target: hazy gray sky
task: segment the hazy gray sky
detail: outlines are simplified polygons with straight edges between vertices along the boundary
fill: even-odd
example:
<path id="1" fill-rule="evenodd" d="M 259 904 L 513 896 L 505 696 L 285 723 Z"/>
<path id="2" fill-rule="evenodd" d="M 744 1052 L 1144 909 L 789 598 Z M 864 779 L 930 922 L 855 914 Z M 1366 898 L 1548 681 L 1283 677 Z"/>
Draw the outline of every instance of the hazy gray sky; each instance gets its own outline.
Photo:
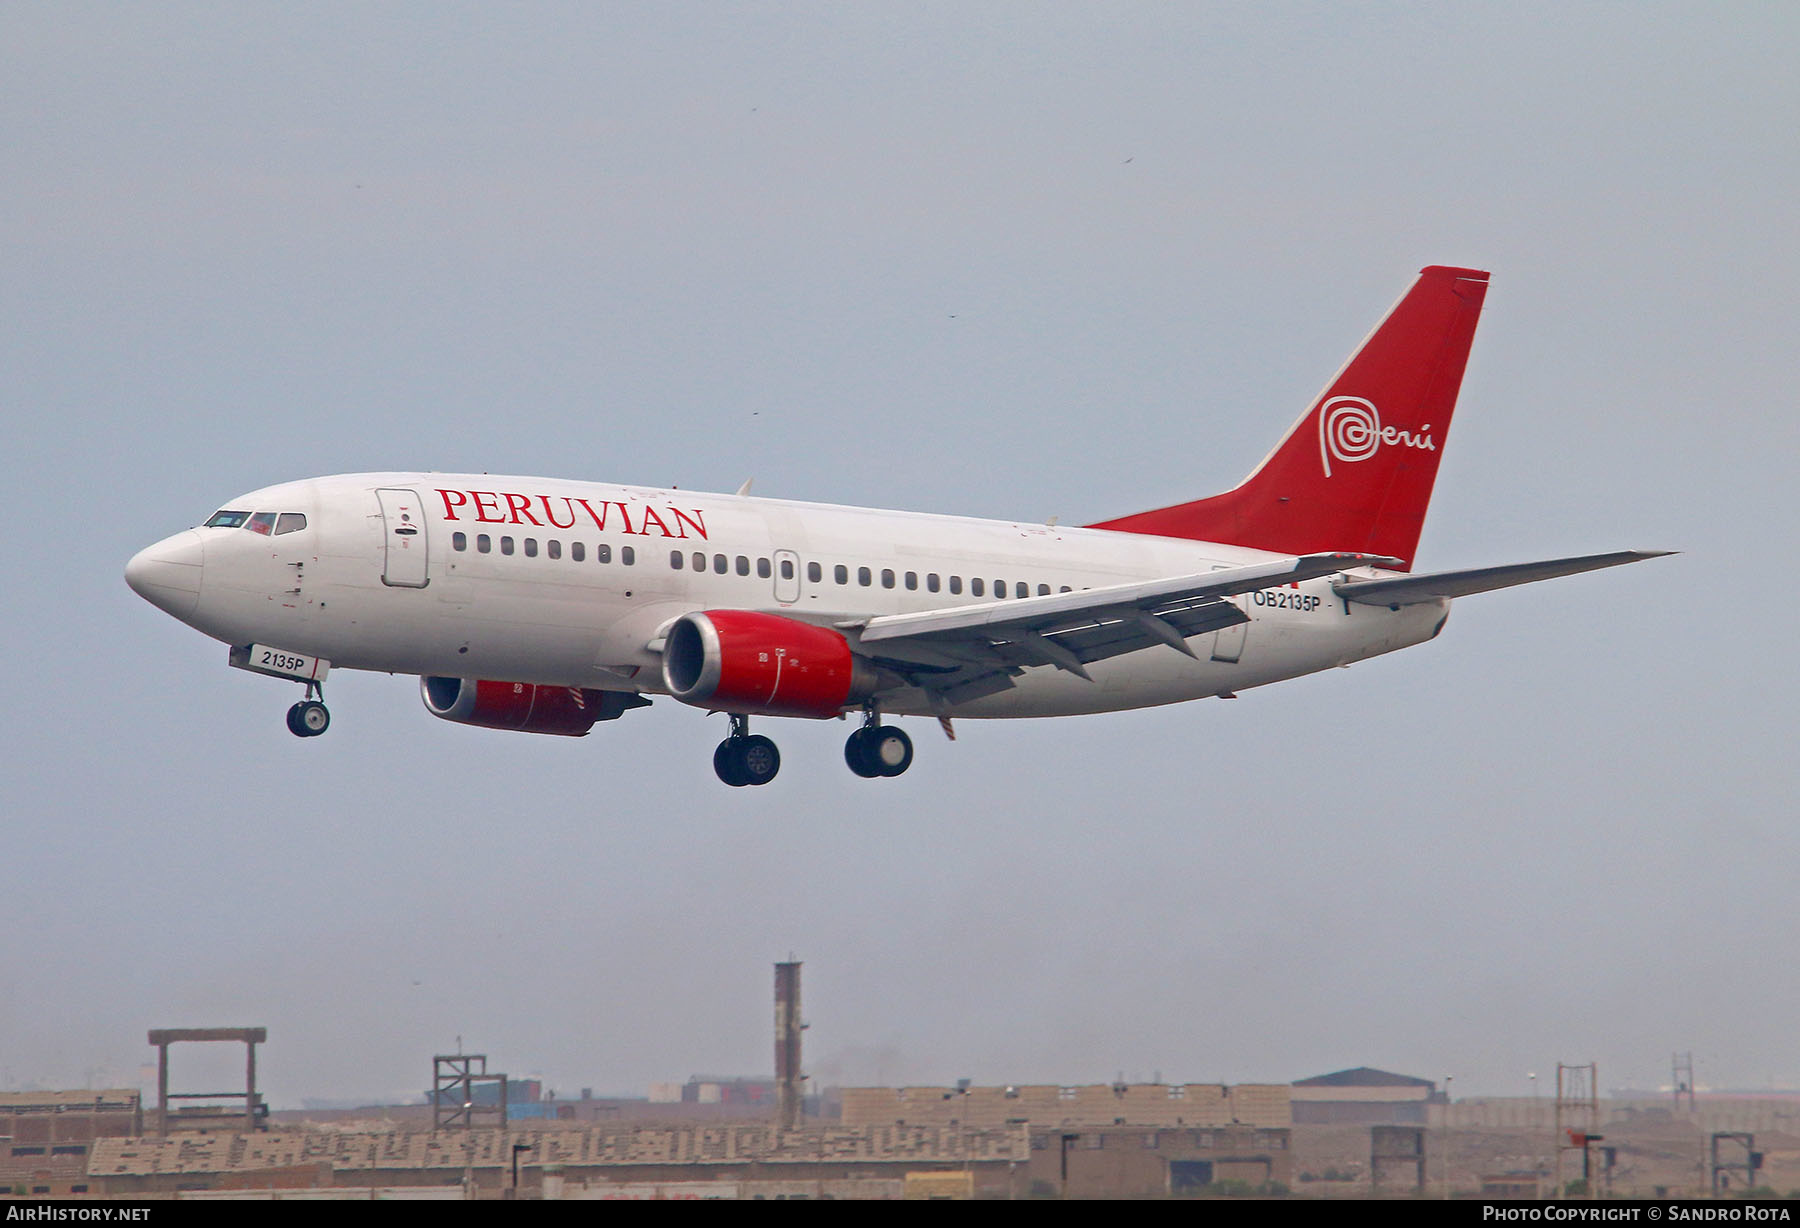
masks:
<path id="1" fill-rule="evenodd" d="M 272 1100 L 416 1094 L 457 1035 L 508 1072 L 607 1091 L 770 1066 L 770 962 L 803 958 L 810 1071 L 829 1081 L 1286 1080 L 1362 1063 L 1455 1082 L 1457 1094 L 1528 1094 L 1527 1073 L 1594 1059 L 1604 1088 L 1666 1081 L 1671 1051 L 1692 1049 L 1702 1084 L 1800 1086 L 1794 521 L 1798 9 L 1781 5 L 144 5 L 17 3 L 0 8 L 0 380 L 9 535 L 0 770 L 9 837 L 0 882 L 0 1087 L 135 1083 L 151 1026 L 266 1024 L 261 1070 Z M 459 728 L 428 717 L 411 678 L 334 674 L 330 735 L 303 743 L 283 727 L 292 688 L 225 668 L 226 651 L 135 598 L 120 576 L 129 555 L 254 487 L 313 474 L 397 468 L 537 473 L 852 503 L 1081 523 L 1228 488 L 1261 457 L 1424 263 L 1474 264 L 1495 274 L 1422 548 L 1422 567 L 1474 566 L 1628 547 L 1682 549 L 1681 557 L 1460 602 L 1432 645 L 1222 702 L 1057 722 L 965 723 L 954 746 L 921 721 L 910 774 L 870 783 L 844 770 L 839 723 L 764 722 L 786 754 L 773 787 L 728 791 L 708 766 L 723 723 L 666 700 L 576 742 Z"/>

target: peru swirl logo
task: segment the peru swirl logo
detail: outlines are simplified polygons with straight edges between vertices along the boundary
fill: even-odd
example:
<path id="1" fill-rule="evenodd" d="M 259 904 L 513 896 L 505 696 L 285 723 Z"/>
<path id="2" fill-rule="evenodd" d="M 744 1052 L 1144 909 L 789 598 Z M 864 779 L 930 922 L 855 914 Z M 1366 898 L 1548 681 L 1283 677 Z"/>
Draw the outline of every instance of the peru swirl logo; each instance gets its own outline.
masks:
<path id="1" fill-rule="evenodd" d="M 1321 455 L 1325 476 L 1332 476 L 1332 462 L 1348 463 L 1364 461 L 1374 456 L 1384 443 L 1429 451 L 1436 451 L 1429 423 L 1423 424 L 1417 433 L 1381 424 L 1379 410 L 1369 401 L 1358 397 L 1336 396 L 1321 405 L 1318 418 L 1319 422 Z"/>

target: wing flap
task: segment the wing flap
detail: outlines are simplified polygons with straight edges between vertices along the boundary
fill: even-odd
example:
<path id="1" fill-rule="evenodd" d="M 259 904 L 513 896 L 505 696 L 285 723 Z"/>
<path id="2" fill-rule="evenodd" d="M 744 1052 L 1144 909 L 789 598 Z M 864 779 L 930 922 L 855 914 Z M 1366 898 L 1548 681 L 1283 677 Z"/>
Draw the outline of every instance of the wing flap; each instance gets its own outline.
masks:
<path id="1" fill-rule="evenodd" d="M 1151 581 L 872 618 L 837 624 L 840 629 L 857 631 L 862 644 L 942 635 L 957 636 L 984 633 L 1004 638 L 1007 629 L 1027 629 L 1049 634 L 1109 616 L 1122 619 L 1137 610 L 1161 616 L 1164 611 L 1178 611 L 1188 604 L 1205 604 L 1247 592 L 1308 580 L 1358 567 L 1394 565 L 1399 560 L 1351 553 L 1322 553 Z"/>
<path id="2" fill-rule="evenodd" d="M 1251 591 L 1297 583 L 1357 567 L 1390 565 L 1394 560 L 1358 554 L 1328 552 L 1150 581 L 838 623 L 863 653 L 949 706 L 1006 690 L 1027 667 L 1050 666 L 1091 681 L 1085 665 L 1161 644 L 1193 657 L 1186 638 L 1250 621 L 1228 598 Z"/>

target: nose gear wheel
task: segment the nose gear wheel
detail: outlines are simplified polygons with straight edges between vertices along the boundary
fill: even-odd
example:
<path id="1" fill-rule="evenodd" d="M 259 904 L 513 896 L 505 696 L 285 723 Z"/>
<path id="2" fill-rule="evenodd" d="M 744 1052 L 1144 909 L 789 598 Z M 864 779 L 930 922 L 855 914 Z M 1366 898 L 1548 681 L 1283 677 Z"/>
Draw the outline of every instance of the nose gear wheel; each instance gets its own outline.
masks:
<path id="1" fill-rule="evenodd" d="M 300 737 L 313 737 L 324 733 L 329 726 L 330 716 L 326 706 L 318 700 L 309 699 L 292 705 L 287 714 L 287 725 L 290 731 Z"/>

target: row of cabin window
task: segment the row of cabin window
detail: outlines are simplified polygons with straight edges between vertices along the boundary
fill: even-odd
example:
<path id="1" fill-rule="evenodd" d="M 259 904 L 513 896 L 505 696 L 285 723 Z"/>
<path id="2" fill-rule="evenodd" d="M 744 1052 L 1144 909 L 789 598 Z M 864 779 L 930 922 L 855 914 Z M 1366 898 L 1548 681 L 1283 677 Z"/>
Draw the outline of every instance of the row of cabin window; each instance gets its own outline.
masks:
<path id="1" fill-rule="evenodd" d="M 916 592 L 921 586 L 921 575 L 913 570 L 898 574 L 892 569 L 880 569 L 879 576 L 881 586 L 890 590 L 898 586 Z M 732 560 L 723 554 L 711 555 L 711 570 L 722 575 L 734 570 Z M 944 579 L 934 571 L 923 576 L 925 590 L 933 594 L 945 590 Z M 869 566 L 856 568 L 856 584 L 866 587 L 875 584 L 876 574 Z M 850 583 L 850 568 L 843 564 L 833 566 L 833 581 L 840 586 Z M 806 564 L 809 583 L 823 583 L 823 565 L 815 561 Z M 970 596 L 986 596 L 986 581 L 978 577 L 968 580 Z M 751 574 L 751 559 L 740 555 L 735 558 L 735 573 L 745 577 Z M 964 580 L 959 574 L 948 577 L 947 591 L 953 595 L 963 594 Z M 672 569 L 683 570 L 691 556 L 673 550 L 669 558 Z M 765 557 L 755 560 L 756 575 L 766 579 L 771 577 L 771 561 Z M 707 571 L 708 557 L 704 552 L 692 552 L 691 561 L 694 571 Z M 782 580 L 794 579 L 794 561 L 782 558 L 779 563 Z M 1026 582 L 1013 582 L 1012 596 L 1021 597 L 1031 596 L 1031 586 Z M 993 580 L 993 591 L 996 598 L 1008 596 L 1007 581 Z M 1049 585 L 1040 583 L 1036 587 L 1037 595 L 1048 595 L 1053 591 Z M 1070 592 L 1067 585 L 1056 591 Z"/>
<path id="2" fill-rule="evenodd" d="M 614 560 L 611 544 L 602 543 L 595 546 L 594 554 L 595 562 L 608 565 Z M 569 558 L 576 563 L 586 561 L 585 543 L 578 541 L 569 543 Z M 549 539 L 545 544 L 545 554 L 552 559 L 560 559 L 563 555 L 563 545 L 559 539 Z M 491 553 L 494 544 L 489 534 L 476 534 L 475 547 L 477 553 Z M 459 552 L 468 550 L 469 542 L 467 533 L 459 531 L 452 534 L 452 548 Z M 626 566 L 635 565 L 635 548 L 623 545 L 619 550 L 619 562 Z M 528 537 L 523 539 L 523 552 L 526 557 L 537 557 L 539 552 L 538 539 Z M 510 556 L 515 553 L 515 539 L 510 536 L 499 537 L 500 554 Z"/>
<path id="3" fill-rule="evenodd" d="M 775 563 L 763 556 L 753 561 L 747 556 L 710 555 L 711 570 L 721 576 L 732 572 L 747 577 L 754 571 L 759 578 L 771 579 L 778 565 L 782 580 L 795 579 L 795 560 L 784 558 Z M 946 579 L 932 571 L 923 576 L 924 591 L 960 595 L 964 592 L 964 578 L 957 574 Z M 911 592 L 921 588 L 921 574 L 911 570 L 899 575 L 892 569 L 880 569 L 880 586 L 890 589 L 900 586 Z M 708 571 L 709 555 L 696 551 L 689 555 L 681 551 L 671 551 L 670 564 L 673 570 L 684 570 L 691 561 L 693 571 Z M 875 572 L 868 566 L 856 568 L 856 584 L 867 588 L 875 583 Z M 823 565 L 815 560 L 806 564 L 808 581 L 816 584 L 824 582 Z M 833 581 L 840 586 L 850 584 L 850 569 L 846 564 L 833 565 Z M 986 596 L 986 581 L 979 576 L 968 580 L 969 596 Z M 612 546 L 604 543 L 595 546 L 595 561 L 604 564 L 612 562 Z M 562 542 L 551 538 L 545 544 L 545 554 L 552 559 L 562 558 Z M 492 541 L 488 534 L 477 534 L 474 542 L 477 553 L 491 553 Z M 570 542 L 569 557 L 574 562 L 585 562 L 585 543 Z M 540 547 L 536 538 L 522 538 L 525 557 L 537 557 Z M 468 550 L 468 535 L 458 530 L 453 534 L 452 547 L 459 552 Z M 1032 595 L 1030 583 L 1014 581 L 1011 596 L 1022 598 Z M 620 547 L 620 562 L 627 566 L 635 564 L 635 549 L 630 546 Z M 500 554 L 510 556 L 516 549 L 512 536 L 500 537 Z M 993 595 L 1001 599 L 1009 595 L 1006 580 L 993 580 Z M 1036 587 L 1037 595 L 1048 595 L 1053 591 L 1048 584 L 1040 583 Z M 1066 584 L 1055 591 L 1067 593 L 1072 590 Z"/>

